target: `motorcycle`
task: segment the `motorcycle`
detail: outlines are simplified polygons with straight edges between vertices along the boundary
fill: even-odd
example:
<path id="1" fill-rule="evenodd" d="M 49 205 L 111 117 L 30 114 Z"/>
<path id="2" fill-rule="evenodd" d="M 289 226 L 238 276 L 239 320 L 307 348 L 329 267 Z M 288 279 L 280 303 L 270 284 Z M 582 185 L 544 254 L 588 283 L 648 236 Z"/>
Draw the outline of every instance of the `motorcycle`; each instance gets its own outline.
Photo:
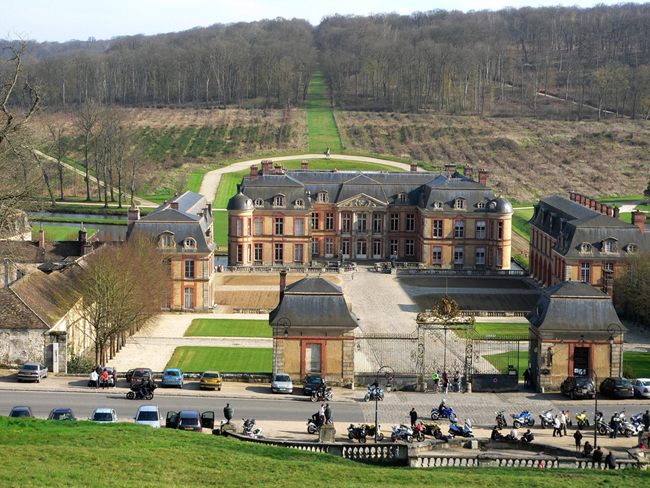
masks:
<path id="1" fill-rule="evenodd" d="M 247 420 L 241 419 L 244 421 L 243 426 L 243 435 L 255 438 L 263 437 L 261 428 L 256 427 L 256 419 L 245 419 Z"/>
<path id="2" fill-rule="evenodd" d="M 316 402 L 320 401 L 322 402 L 327 401 L 331 401 L 332 399 L 332 389 L 330 388 L 325 388 L 324 393 L 323 391 L 319 389 L 314 391 L 311 396 L 311 400 L 312 402 Z"/>
<path id="3" fill-rule="evenodd" d="M 449 418 L 450 421 L 456 418 L 456 415 L 452 407 L 444 407 L 440 410 L 434 407 L 431 411 L 431 420 L 437 420 L 441 418 Z"/>
<path id="4" fill-rule="evenodd" d="M 504 406 L 500 412 L 495 412 L 496 418 L 496 422 L 499 429 L 502 429 L 507 426 L 507 422 L 504 414 L 505 408 Z"/>
<path id="5" fill-rule="evenodd" d="M 604 420 L 602 411 L 597 411 L 595 414 L 594 419 L 599 435 L 604 435 L 611 434 L 614 430 L 610 427 L 609 423 Z"/>
<path id="6" fill-rule="evenodd" d="M 470 437 L 474 437 L 472 427 L 471 421 L 468 417 L 465 422 L 464 428 L 459 427 L 457 423 L 457 419 L 452 419 L 449 429 L 449 433 L 452 437 L 456 437 L 456 436 L 469 438 Z"/>
<path id="7" fill-rule="evenodd" d="M 513 426 L 517 429 L 521 428 L 524 425 L 531 427 L 536 423 L 529 411 L 525 410 L 521 410 L 523 411 L 519 414 L 511 414 L 513 421 Z"/>
<path id="8" fill-rule="evenodd" d="M 308 418 L 307 426 L 307 430 L 309 434 L 314 434 L 319 432 L 321 427 L 320 421 L 318 413 L 314 413 L 311 418 Z M 325 421 L 326 424 L 333 424 L 333 417 Z"/>
<path id="9" fill-rule="evenodd" d="M 392 428 L 391 441 L 394 442 L 401 440 L 405 441 L 408 443 L 412 443 L 414 439 L 413 435 L 413 431 L 411 428 L 404 425 L 393 425 Z"/>
<path id="10" fill-rule="evenodd" d="M 131 385 L 130 390 L 126 395 L 127 399 L 131 400 L 136 399 L 141 399 L 152 400 L 154 396 L 153 390 L 154 390 L 158 387 L 155 383 L 150 391 L 148 388 L 143 388 L 140 384 L 136 383 L 136 384 Z"/>
<path id="11" fill-rule="evenodd" d="M 366 443 L 366 429 L 362 426 L 354 426 L 354 424 L 350 424 L 348 428 L 348 437 L 350 440 L 357 439 L 361 443 Z"/>
<path id="12" fill-rule="evenodd" d="M 425 428 L 421 421 L 417 421 L 413 429 L 413 433 L 415 438 L 418 442 L 421 442 L 425 440 Z"/>
<path id="13" fill-rule="evenodd" d="M 377 440 L 379 441 L 383 441 L 385 436 L 384 435 L 381 431 L 381 426 L 375 426 L 375 424 L 362 424 L 362 427 L 365 429 L 367 438 L 368 437 L 375 437 L 375 433 L 377 436 Z"/>
<path id="14" fill-rule="evenodd" d="M 369 390 L 364 397 L 364 401 L 367 402 L 376 400 L 383 401 L 384 399 L 384 389 L 374 388 L 372 386 L 368 387 L 368 391 Z"/>
<path id="15" fill-rule="evenodd" d="M 627 420 L 625 413 L 625 410 L 624 410 L 618 414 L 618 420 L 619 432 L 626 437 L 630 437 L 633 435 L 637 435 L 643 431 L 643 424 L 636 424 L 636 425 L 632 422 Z"/>
<path id="16" fill-rule="evenodd" d="M 567 409 L 563 414 L 565 418 L 565 422 L 568 427 L 571 427 L 572 425 L 572 421 L 570 415 L 570 410 Z"/>
<path id="17" fill-rule="evenodd" d="M 426 435 L 430 435 L 434 437 L 435 439 L 439 439 L 443 437 L 442 431 L 439 425 L 440 424 L 434 423 L 436 422 L 427 423 L 421 422 L 424 427 L 424 432 Z"/>
<path id="18" fill-rule="evenodd" d="M 586 410 L 584 408 L 582 412 L 576 414 L 575 417 L 577 421 L 577 425 L 579 429 L 583 429 L 587 427 L 589 427 L 590 423 L 588 417 L 587 419 Z"/>
<path id="19" fill-rule="evenodd" d="M 550 409 L 546 411 L 542 411 L 542 414 L 539 415 L 541 421 L 541 425 L 543 429 L 547 428 L 551 428 L 553 425 L 554 418 L 552 413 L 553 407 L 550 408 Z"/>

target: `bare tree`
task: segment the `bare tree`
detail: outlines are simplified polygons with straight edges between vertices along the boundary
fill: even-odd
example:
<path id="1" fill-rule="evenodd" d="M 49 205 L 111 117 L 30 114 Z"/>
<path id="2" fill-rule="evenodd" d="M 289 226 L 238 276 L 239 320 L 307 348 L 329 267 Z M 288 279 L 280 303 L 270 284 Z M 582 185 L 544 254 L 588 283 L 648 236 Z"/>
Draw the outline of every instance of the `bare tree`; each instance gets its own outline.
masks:
<path id="1" fill-rule="evenodd" d="M 79 108 L 75 115 L 75 125 L 80 131 L 83 138 L 83 147 L 86 189 L 87 194 L 86 201 L 91 201 L 90 176 L 89 170 L 90 168 L 90 156 L 93 149 L 92 145 L 94 141 L 94 133 L 99 122 L 100 118 L 99 110 L 91 100 Z"/>
<path id="2" fill-rule="evenodd" d="M 67 155 L 70 149 L 70 142 L 69 138 L 65 136 L 66 128 L 60 124 L 52 123 L 47 126 L 51 136 L 51 141 L 50 148 L 57 162 L 57 166 L 59 181 L 60 199 L 65 201 L 64 188 L 64 173 L 65 175 L 63 160 Z"/>

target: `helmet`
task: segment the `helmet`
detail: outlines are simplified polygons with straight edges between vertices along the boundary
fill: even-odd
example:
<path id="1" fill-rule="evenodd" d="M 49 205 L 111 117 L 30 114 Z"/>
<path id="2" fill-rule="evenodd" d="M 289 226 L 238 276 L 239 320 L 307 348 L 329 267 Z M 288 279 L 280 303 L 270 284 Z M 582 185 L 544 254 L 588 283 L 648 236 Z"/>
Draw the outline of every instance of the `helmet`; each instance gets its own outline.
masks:
<path id="1" fill-rule="evenodd" d="M 441 403 L 446 403 L 446 399 L 443 398 Z"/>

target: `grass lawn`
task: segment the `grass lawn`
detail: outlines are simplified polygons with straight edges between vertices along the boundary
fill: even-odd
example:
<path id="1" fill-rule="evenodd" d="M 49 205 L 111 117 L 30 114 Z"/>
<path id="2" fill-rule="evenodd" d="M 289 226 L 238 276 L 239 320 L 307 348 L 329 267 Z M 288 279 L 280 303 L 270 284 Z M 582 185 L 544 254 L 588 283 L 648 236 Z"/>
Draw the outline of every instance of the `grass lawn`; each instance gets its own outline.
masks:
<path id="1" fill-rule="evenodd" d="M 202 372 L 208 370 L 237 373 L 243 372 L 252 373 L 272 373 L 273 348 L 210 347 L 183 346 L 177 348 L 166 368 L 178 368 L 188 372 Z"/>
<path id="2" fill-rule="evenodd" d="M 216 244 L 222 249 L 227 251 L 228 237 L 227 235 L 228 231 L 228 211 L 213 211 L 214 223 L 213 225 L 214 233 L 214 239 Z"/>
<path id="3" fill-rule="evenodd" d="M 195 193 L 199 193 L 199 190 L 204 176 L 207 170 L 192 170 L 189 180 L 187 184 L 184 189 L 186 191 L 191 191 Z"/>
<path id="4" fill-rule="evenodd" d="M 272 330 L 267 320 L 241 320 L 219 319 L 194 319 L 184 336 L 214 336 L 237 337 L 272 337 Z"/>
<path id="5" fill-rule="evenodd" d="M 508 336 L 528 336 L 529 326 L 529 322 L 521 323 L 483 323 L 475 322 L 475 338 L 481 338 L 487 335 Z M 466 335 L 464 330 L 459 330 L 455 333 L 460 337 L 465 337 Z"/>
<path id="6" fill-rule="evenodd" d="M 625 369 L 630 368 L 634 373 L 633 378 L 641 378 L 643 377 L 650 378 L 650 353 L 634 352 L 623 352 L 623 362 Z"/>
<path id="7" fill-rule="evenodd" d="M 528 366 L 528 350 L 519 350 L 519 357 L 517 363 L 517 353 L 514 351 L 510 353 L 502 353 L 482 356 L 502 372 L 507 371 L 509 364 L 519 369 L 519 380 L 523 380 L 523 374 Z"/>
<path id="8" fill-rule="evenodd" d="M 47 225 L 42 226 L 44 228 L 46 241 L 77 241 L 79 237 L 79 228 L 74 227 L 70 227 Z M 32 240 L 38 241 L 39 237 L 40 226 L 33 227 L 32 236 Z M 96 229 L 87 229 L 87 236 L 88 238 L 99 231 Z"/>
<path id="9" fill-rule="evenodd" d="M 323 153 L 328 146 L 332 153 L 342 153 L 342 147 L 338 130 L 330 103 L 326 86 L 321 72 L 316 72 L 312 77 L 308 90 L 306 105 L 308 117 L 308 128 L 309 152 Z"/>
<path id="10" fill-rule="evenodd" d="M 512 218 L 512 222 L 513 230 L 529 241 L 530 239 L 530 226 L 529 221 L 532 216 L 534 212 L 534 209 L 514 209 L 514 213 Z"/>
<path id="11" fill-rule="evenodd" d="M 34 219 L 40 222 L 52 222 L 75 223 L 91 223 L 102 224 L 121 225 L 128 226 L 128 220 L 109 219 L 91 218 L 59 217 L 34 217 Z"/>
<path id="12" fill-rule="evenodd" d="M 453 487 L 479 485 L 485 488 L 506 488 L 524 486 L 528 488 L 580 488 L 598 486 L 634 488 L 649 486 L 650 471 L 627 469 L 621 471 L 560 469 L 439 467 L 431 469 L 411 469 L 399 467 L 385 467 L 359 463 L 324 454 L 244 442 L 218 436 L 166 429 L 157 429 L 126 423 L 99 425 L 89 422 L 59 422 L 36 419 L 12 419 L 0 416 L 0 444 L 3 454 L 0 476 L 2 487 L 91 487 L 131 488 L 135 486 L 150 487 L 262 486 L 295 487 L 367 487 L 370 480 L 381 480 L 381 484 L 388 487 L 441 486 Z M 25 463 L 29 453 L 38 453 L 36 462 Z M 215 414 L 220 420 L 221 414 L 215 404 Z"/>

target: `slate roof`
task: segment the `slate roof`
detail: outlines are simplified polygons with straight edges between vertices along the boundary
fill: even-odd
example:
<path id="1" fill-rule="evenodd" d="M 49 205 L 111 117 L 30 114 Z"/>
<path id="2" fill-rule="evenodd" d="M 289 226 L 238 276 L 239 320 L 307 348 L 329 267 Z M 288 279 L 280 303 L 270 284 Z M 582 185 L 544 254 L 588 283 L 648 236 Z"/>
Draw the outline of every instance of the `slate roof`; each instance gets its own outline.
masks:
<path id="1" fill-rule="evenodd" d="M 0 255 L 9 255 L 14 262 L 26 263 L 31 262 L 38 263 L 50 261 L 70 261 L 80 256 L 80 243 L 77 241 L 57 241 L 45 242 L 45 248 L 39 250 L 38 241 L 10 241 L 6 242 L 0 242 Z"/>
<path id="2" fill-rule="evenodd" d="M 418 172 L 299 170 L 286 170 L 286 174 L 278 175 L 274 174 L 260 175 L 252 181 L 249 175 L 243 177 L 241 188 L 242 193 L 253 201 L 260 198 L 264 201 L 263 209 L 274 209 L 273 198 L 280 193 L 286 197 L 286 210 L 309 210 L 310 204 L 317 203 L 317 196 L 320 191 L 328 191 L 329 204 L 338 204 L 360 195 L 366 195 L 386 205 L 409 205 L 432 210 L 435 202 L 442 202 L 444 211 L 454 211 L 454 200 L 460 196 L 466 199 L 467 211 L 477 211 L 507 214 L 512 212 L 512 206 L 503 198 L 497 201 L 491 189 L 457 172 Z M 408 196 L 405 204 L 398 203 L 400 193 Z M 305 203 L 305 207 L 297 207 L 294 202 L 301 198 Z M 480 202 L 485 203 L 485 208 L 477 208 Z"/>
<path id="3" fill-rule="evenodd" d="M 0 288 L 0 329 L 38 329 L 49 330 L 48 325 L 38 318 L 20 298 L 9 288 Z"/>
<path id="4" fill-rule="evenodd" d="M 349 309 L 340 287 L 329 282 L 322 278 L 306 278 L 287 286 L 280 304 L 269 314 L 269 324 L 273 326 L 282 324 L 284 319 L 288 319 L 291 327 L 336 328 L 345 328 L 352 329 L 357 327 L 357 320 L 355 316 Z"/>
<path id="5" fill-rule="evenodd" d="M 543 338 L 571 338 L 575 339 L 584 334 L 586 340 L 606 340 L 611 334 L 606 330 L 612 323 L 617 325 L 616 331 L 628 331 L 621 323 L 612 304 L 611 297 L 587 283 L 575 281 L 568 281 L 545 289 L 534 308 L 527 316 L 532 328 L 538 332 Z"/>

